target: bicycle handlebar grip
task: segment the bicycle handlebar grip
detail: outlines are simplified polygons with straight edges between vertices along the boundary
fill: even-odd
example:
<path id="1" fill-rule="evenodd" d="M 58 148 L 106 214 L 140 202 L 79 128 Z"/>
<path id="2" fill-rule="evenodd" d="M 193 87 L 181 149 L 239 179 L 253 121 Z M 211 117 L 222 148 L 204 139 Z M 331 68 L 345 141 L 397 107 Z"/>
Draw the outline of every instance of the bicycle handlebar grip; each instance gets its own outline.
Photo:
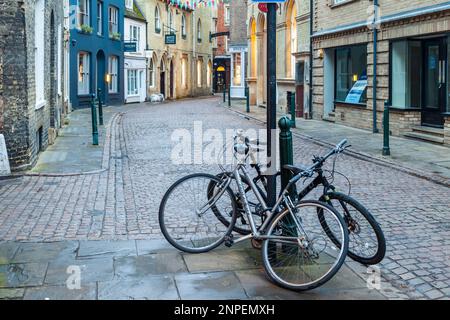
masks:
<path id="1" fill-rule="evenodd" d="M 346 143 L 347 145 L 348 140 L 346 139 L 345 139 L 341 141 L 337 146 L 338 149 L 342 148 Z"/>

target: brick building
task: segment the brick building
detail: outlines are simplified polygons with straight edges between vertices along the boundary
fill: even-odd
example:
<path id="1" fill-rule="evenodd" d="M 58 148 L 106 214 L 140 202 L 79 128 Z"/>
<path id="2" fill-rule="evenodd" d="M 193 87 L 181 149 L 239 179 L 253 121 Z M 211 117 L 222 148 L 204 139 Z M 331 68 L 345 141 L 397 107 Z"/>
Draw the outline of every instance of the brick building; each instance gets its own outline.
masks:
<path id="1" fill-rule="evenodd" d="M 279 110 L 286 111 L 288 91 L 296 93 L 296 104 L 297 116 L 307 115 L 309 106 L 309 68 L 310 46 L 310 0 L 289 0 L 279 6 L 277 12 L 277 60 L 277 103 Z M 247 66 L 247 80 L 250 91 L 250 105 L 266 106 L 267 93 L 266 88 L 267 81 L 266 74 L 267 59 L 266 55 L 267 47 L 267 36 L 266 13 L 260 10 L 255 3 L 248 1 L 247 20 L 247 33 L 249 62 Z"/>
<path id="2" fill-rule="evenodd" d="M 66 2 L 58 0 L 0 0 L 0 131 L 5 137 L 11 168 L 17 170 L 30 168 L 36 162 L 39 152 L 45 149 L 56 137 L 58 129 L 61 125 L 64 114 L 68 111 L 65 102 L 67 86 L 64 85 L 65 75 L 65 60 L 64 51 L 67 44 L 64 29 L 64 9 L 69 10 Z"/>
<path id="3" fill-rule="evenodd" d="M 450 88 L 448 78 L 449 73 L 450 39 L 450 1 L 426 0 L 399 1 L 393 0 L 379 0 L 378 7 L 374 7 L 374 1 L 366 0 L 319 0 L 314 2 L 313 52 L 314 56 L 313 81 L 313 118 L 324 119 L 350 126 L 374 131 L 382 129 L 382 113 L 385 101 L 391 105 L 390 126 L 392 133 L 439 143 L 450 145 Z"/>
<path id="4" fill-rule="evenodd" d="M 247 15 L 247 0 L 243 0 L 241 1 L 230 1 L 230 15 L 229 19 L 230 23 L 229 30 L 230 28 L 230 34 L 227 51 L 230 56 L 230 81 L 231 97 L 238 98 L 245 98 L 247 54 L 247 33 L 245 27 Z"/>
<path id="5" fill-rule="evenodd" d="M 226 0 L 218 3 L 217 11 L 214 23 L 214 32 L 215 36 L 213 42 L 213 57 L 214 55 L 213 64 L 214 71 L 213 88 L 214 92 L 223 92 L 224 89 L 227 88 L 230 82 L 230 56 L 227 54 L 229 37 L 231 14 L 230 0 Z"/>

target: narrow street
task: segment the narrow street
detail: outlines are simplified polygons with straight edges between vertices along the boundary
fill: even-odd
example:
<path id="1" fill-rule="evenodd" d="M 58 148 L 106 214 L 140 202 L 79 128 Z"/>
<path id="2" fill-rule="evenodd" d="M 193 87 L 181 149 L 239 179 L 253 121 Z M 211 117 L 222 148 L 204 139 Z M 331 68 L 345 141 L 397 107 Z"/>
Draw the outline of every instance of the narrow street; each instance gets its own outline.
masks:
<path id="1" fill-rule="evenodd" d="M 223 248 L 209 254 L 194 256 L 181 254 L 167 244 L 161 234 L 158 222 L 158 209 L 162 196 L 170 185 L 183 176 L 192 172 L 219 173 L 219 167 L 210 165 L 180 165 L 172 163 L 171 154 L 174 143 L 170 138 L 175 129 L 193 130 L 195 121 L 201 121 L 203 129 L 264 129 L 261 124 L 238 115 L 221 106 L 219 98 L 213 97 L 156 104 L 138 104 L 121 107 L 116 115 L 112 116 L 106 133 L 102 164 L 105 170 L 90 174 L 25 176 L 0 182 L 0 298 L 25 298 L 38 299 L 63 297 L 73 299 L 120 299 L 125 298 L 175 299 L 206 298 L 255 299 L 267 298 L 294 299 L 311 298 L 315 299 L 450 298 L 450 228 L 448 187 L 387 167 L 347 155 L 341 156 L 336 163 L 336 170 L 351 180 L 351 194 L 368 208 L 380 223 L 387 237 L 387 254 L 380 266 L 382 278 L 381 290 L 369 290 L 366 285 L 367 269 L 348 260 L 345 266 L 328 285 L 313 292 L 302 294 L 287 292 L 268 283 L 262 274 L 259 252 L 244 244 L 230 250 Z M 323 154 L 328 150 L 313 142 L 294 137 L 294 156 L 297 162 L 308 163 L 315 154 Z M 65 271 L 69 265 L 82 265 L 89 270 L 82 280 L 81 290 L 69 291 L 64 285 L 69 274 Z M 349 185 L 344 178 L 337 176 L 335 182 L 345 193 Z M 17 273 L 12 266 L 16 266 L 22 271 Z"/>

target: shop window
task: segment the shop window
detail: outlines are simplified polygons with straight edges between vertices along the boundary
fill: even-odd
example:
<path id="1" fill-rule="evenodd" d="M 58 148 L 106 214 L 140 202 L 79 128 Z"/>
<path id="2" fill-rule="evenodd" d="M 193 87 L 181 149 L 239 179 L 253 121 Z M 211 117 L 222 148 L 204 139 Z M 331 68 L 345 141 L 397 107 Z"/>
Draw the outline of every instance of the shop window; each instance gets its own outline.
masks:
<path id="1" fill-rule="evenodd" d="M 367 100 L 367 49 L 366 45 L 361 45 L 359 46 L 355 46 L 336 49 L 336 63 L 335 94 L 335 101 L 340 102 L 359 104 L 365 104 Z"/>
<path id="2" fill-rule="evenodd" d="M 422 50 L 420 41 L 406 41 L 401 41 L 393 42 L 391 46 L 391 103 L 393 107 L 400 108 L 419 108 L 421 104 L 421 72 Z"/>
<path id="3" fill-rule="evenodd" d="M 234 53 L 233 56 L 233 85 L 236 86 L 241 86 L 242 82 L 241 57 L 241 53 Z"/>

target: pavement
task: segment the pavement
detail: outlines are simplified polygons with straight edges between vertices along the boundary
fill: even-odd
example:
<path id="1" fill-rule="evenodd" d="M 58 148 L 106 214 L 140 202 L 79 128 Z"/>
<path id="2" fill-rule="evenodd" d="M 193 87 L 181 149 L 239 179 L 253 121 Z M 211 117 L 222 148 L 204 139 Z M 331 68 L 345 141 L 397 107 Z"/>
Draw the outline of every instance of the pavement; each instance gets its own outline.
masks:
<path id="1" fill-rule="evenodd" d="M 60 131 L 54 145 L 49 146 L 39 157 L 35 166 L 26 173 L 31 174 L 67 174 L 65 175 L 93 172 L 104 169 L 102 163 L 105 145 L 109 145 L 110 127 L 113 119 L 118 113 L 120 108 L 113 106 L 103 108 L 104 126 L 98 125 L 99 145 L 93 145 L 91 110 L 89 108 L 76 110 L 69 114 L 66 119 L 66 123 Z"/>
<path id="2" fill-rule="evenodd" d="M 363 157 L 369 157 L 374 160 L 378 160 L 413 173 L 443 183 L 450 187 L 450 148 L 448 147 L 413 139 L 390 136 L 390 144 L 391 156 L 382 156 L 383 142 L 383 133 L 374 134 L 370 131 L 348 127 L 330 122 L 317 120 L 307 120 L 303 118 L 296 118 L 296 128 L 292 130 L 294 134 L 307 139 L 327 144 L 336 144 L 345 138 L 349 140 L 352 146 L 353 152 L 358 154 Z M 266 109 L 261 107 L 251 106 L 250 113 L 246 112 L 245 100 L 234 99 L 230 109 L 243 115 L 249 117 L 256 119 L 262 122 L 266 122 Z M 278 112 L 278 118 L 287 115 L 282 112 Z M 228 107 L 228 103 L 225 103 L 224 106 Z"/>
<path id="3" fill-rule="evenodd" d="M 217 166 L 201 162 L 178 164 L 171 161 L 176 140 L 174 131 L 195 134 L 194 125 L 201 126 L 203 130 L 217 129 L 223 132 L 228 129 L 265 129 L 261 122 L 224 107 L 218 98 L 211 97 L 156 104 L 141 104 L 119 107 L 111 121 L 104 145 L 100 171 L 82 174 L 27 175 L 0 182 L 0 295 L 4 298 L 54 298 L 87 299 L 116 298 L 195 299 L 205 297 L 213 299 L 253 299 L 290 297 L 297 299 L 450 299 L 450 251 L 449 188 L 442 184 L 405 171 L 386 162 L 367 161 L 355 154 L 343 154 L 336 163 L 336 170 L 347 176 L 351 182 L 350 193 L 369 209 L 383 228 L 387 241 L 387 257 L 374 269 L 368 269 L 347 259 L 344 268 L 325 286 L 307 293 L 291 293 L 274 286 L 263 277 L 258 252 L 245 244 L 228 249 L 222 248 L 204 255 L 183 254 L 168 246 L 159 229 L 158 208 L 163 195 L 170 185 L 184 175 L 194 172 L 219 173 Z M 326 143 L 293 135 L 295 162 L 308 163 L 314 154 L 324 154 L 329 148 Z M 342 190 L 348 191 L 350 186 L 345 178 L 336 175 L 334 183 Z M 379 290 L 369 289 L 367 279 L 380 279 Z M 77 282 L 77 266 L 81 266 L 81 289 L 70 290 Z M 194 160 L 197 153 L 191 149 L 190 160 Z M 373 278 L 373 271 L 382 277 Z M 318 198 L 314 191 L 309 197 Z M 72 169 L 68 163 L 67 172 Z"/>
<path id="4" fill-rule="evenodd" d="M 375 289 L 369 291 L 365 280 L 359 277 L 347 266 L 343 267 L 333 279 L 319 289 L 310 292 L 298 293 L 282 289 L 272 284 L 266 279 L 261 266 L 260 252 L 244 244 L 240 244 L 231 249 L 222 247 L 209 253 L 196 255 L 183 254 L 175 250 L 164 240 L 128 240 L 124 241 L 70 241 L 46 243 L 14 243 L 8 242 L 0 244 L 0 251 L 4 257 L 0 262 L 0 299 L 51 300 L 212 300 L 220 299 L 247 300 L 287 300 L 308 299 L 315 300 L 338 299 L 369 299 L 374 300 L 385 299 L 384 295 Z M 9 256 L 7 262 L 5 256 Z"/>

